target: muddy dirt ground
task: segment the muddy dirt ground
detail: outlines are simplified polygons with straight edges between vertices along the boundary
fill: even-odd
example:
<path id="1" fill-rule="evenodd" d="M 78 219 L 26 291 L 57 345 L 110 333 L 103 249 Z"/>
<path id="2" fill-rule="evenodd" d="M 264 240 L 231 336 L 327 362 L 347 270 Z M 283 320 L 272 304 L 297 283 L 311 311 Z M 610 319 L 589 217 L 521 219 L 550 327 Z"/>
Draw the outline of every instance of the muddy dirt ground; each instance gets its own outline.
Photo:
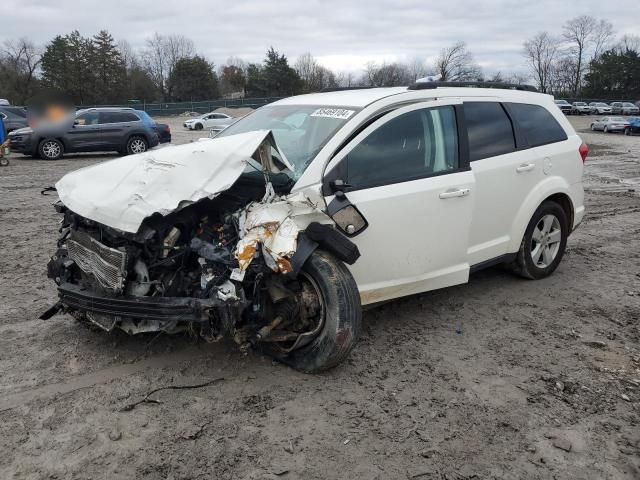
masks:
<path id="1" fill-rule="evenodd" d="M 346 363 L 322 375 L 303 375 L 256 353 L 241 354 L 233 343 L 205 344 L 186 337 L 130 336 L 89 331 L 66 315 L 40 321 L 37 316 L 56 299 L 54 285 L 45 277 L 45 265 L 54 248 L 58 218 L 40 190 L 71 170 L 105 160 L 109 155 L 73 156 L 51 163 L 12 156 L 10 167 L 0 169 L 0 453 L 1 479 L 334 479 L 467 479 L 476 478 L 639 479 L 640 467 L 640 137 L 589 132 L 589 118 L 571 118 L 591 150 L 585 174 L 587 218 L 569 240 L 567 254 L 554 276 L 541 281 L 525 281 L 496 267 L 473 275 L 469 284 L 395 301 L 364 313 L 364 335 Z M 144 403 L 127 412 L 121 409 L 159 387 L 197 384 L 223 378 L 205 388 L 164 390 L 150 396 L 158 403 Z M 181 131 L 181 119 L 172 119 L 174 139 L 180 144 L 200 135 Z"/>

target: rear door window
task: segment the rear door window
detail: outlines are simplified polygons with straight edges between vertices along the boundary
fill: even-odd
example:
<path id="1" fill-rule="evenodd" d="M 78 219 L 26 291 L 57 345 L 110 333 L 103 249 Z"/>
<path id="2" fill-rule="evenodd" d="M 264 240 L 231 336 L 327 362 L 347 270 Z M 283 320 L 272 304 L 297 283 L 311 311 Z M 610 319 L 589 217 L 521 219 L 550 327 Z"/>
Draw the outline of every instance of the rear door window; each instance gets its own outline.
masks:
<path id="1" fill-rule="evenodd" d="M 562 141 L 568 138 L 564 130 L 550 112 L 543 107 L 538 105 L 514 103 L 509 103 L 508 108 L 518 126 L 523 132 L 529 146 L 534 147 Z M 576 104 L 581 105 L 581 103 Z"/>
<path id="2" fill-rule="evenodd" d="M 412 111 L 399 116 L 382 125 L 363 140 L 347 156 L 347 178 L 353 189 L 360 189 L 402 182 L 457 170 L 459 165 L 457 127 L 454 107 L 449 106 L 439 107 Z"/>
<path id="3" fill-rule="evenodd" d="M 101 119 L 100 123 L 104 124 L 115 123 L 123 123 L 130 122 L 139 121 L 139 118 L 134 114 L 130 112 L 101 112 Z"/>
<path id="4" fill-rule="evenodd" d="M 510 120 L 501 104 L 497 102 L 464 102 L 464 110 L 468 134 L 470 161 L 474 161 L 514 152 L 516 148 L 513 128 Z"/>

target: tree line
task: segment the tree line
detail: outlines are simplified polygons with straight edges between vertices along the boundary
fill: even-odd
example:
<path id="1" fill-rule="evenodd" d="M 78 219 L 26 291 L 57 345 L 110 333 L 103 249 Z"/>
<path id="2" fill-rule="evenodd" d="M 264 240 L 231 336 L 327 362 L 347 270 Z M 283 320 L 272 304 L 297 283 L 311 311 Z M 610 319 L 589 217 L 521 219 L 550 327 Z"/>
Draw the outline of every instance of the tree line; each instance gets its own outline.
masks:
<path id="1" fill-rule="evenodd" d="M 408 85 L 426 76 L 445 81 L 496 81 L 522 84 L 532 82 L 543 92 L 578 97 L 620 98 L 640 95 L 640 37 L 626 36 L 616 40 L 612 24 L 586 15 L 566 21 L 558 35 L 542 31 L 524 43 L 523 54 L 530 73 L 496 72 L 486 76 L 466 44 L 462 41 L 443 48 L 432 61 L 418 56 L 404 62 L 369 62 L 361 72 L 335 72 L 320 64 L 311 53 L 305 53 L 292 62 L 285 55 L 272 47 L 268 49 L 262 62 L 247 62 L 233 55 L 223 65 L 216 65 L 198 52 L 193 41 L 183 35 L 162 35 L 157 33 L 146 39 L 143 47 L 135 49 L 125 40 L 117 41 L 104 29 L 91 37 L 84 37 L 77 31 L 57 36 L 42 47 L 25 38 L 5 41 L 0 48 L 0 97 L 8 98 L 15 104 L 27 104 L 43 96 L 59 95 L 78 105 L 125 103 L 130 100 L 172 102 L 208 100 L 217 98 L 287 96 L 335 87 L 392 86 Z"/>
<path id="2" fill-rule="evenodd" d="M 569 20 L 563 24 L 559 32 L 555 33 L 543 31 L 524 42 L 523 55 L 535 84 L 540 91 L 556 95 L 575 98 L 632 99 L 637 100 L 640 96 L 640 37 L 627 35 L 617 38 L 612 24 L 606 20 L 584 15 Z"/>

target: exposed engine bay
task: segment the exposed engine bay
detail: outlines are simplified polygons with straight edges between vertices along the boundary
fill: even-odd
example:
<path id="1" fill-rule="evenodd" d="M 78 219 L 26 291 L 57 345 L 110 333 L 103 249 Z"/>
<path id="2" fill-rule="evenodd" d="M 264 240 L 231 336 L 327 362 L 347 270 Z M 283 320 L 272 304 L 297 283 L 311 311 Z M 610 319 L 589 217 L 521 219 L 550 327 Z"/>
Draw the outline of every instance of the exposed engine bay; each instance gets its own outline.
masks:
<path id="1" fill-rule="evenodd" d="M 144 219 L 134 234 L 77 214 L 61 201 L 53 205 L 62 215 L 57 251 L 48 264 L 48 276 L 58 284 L 59 301 L 40 317 L 46 319 L 60 312 L 69 313 L 79 321 L 95 325 L 107 331 L 120 329 L 130 334 L 149 332 L 188 332 L 212 342 L 228 336 L 245 348 L 268 343 L 271 352 L 286 354 L 310 343 L 324 325 L 325 305 L 316 281 L 302 267 L 317 247 L 330 252 L 339 260 L 352 264 L 359 256 L 356 246 L 333 227 L 331 220 L 320 207 L 302 194 L 289 194 L 294 181 L 285 173 L 275 173 L 264 168 L 247 168 L 230 187 L 216 195 L 199 199 L 167 214 L 157 213 Z M 263 156 L 271 154 L 263 142 L 254 154 L 254 159 L 265 165 Z"/>

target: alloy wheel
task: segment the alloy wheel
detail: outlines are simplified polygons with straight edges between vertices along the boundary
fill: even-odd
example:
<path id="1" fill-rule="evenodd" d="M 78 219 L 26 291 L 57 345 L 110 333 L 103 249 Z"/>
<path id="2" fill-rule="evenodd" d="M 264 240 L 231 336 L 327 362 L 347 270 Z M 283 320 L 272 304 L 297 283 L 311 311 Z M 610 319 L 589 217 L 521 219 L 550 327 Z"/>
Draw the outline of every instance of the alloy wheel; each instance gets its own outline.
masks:
<path id="1" fill-rule="evenodd" d="M 136 138 L 136 139 L 132 140 L 130 147 L 132 153 L 136 154 L 145 152 L 147 148 L 145 143 L 144 140 Z"/>
<path id="2" fill-rule="evenodd" d="M 61 153 L 61 147 L 57 142 L 53 141 L 47 141 L 42 147 L 42 151 L 45 157 L 50 159 L 57 158 Z"/>
<path id="3" fill-rule="evenodd" d="M 547 214 L 540 219 L 533 230 L 532 236 L 530 253 L 534 264 L 539 268 L 547 268 L 553 263 L 558 253 L 562 238 L 562 232 L 559 219 L 554 214 Z"/>

